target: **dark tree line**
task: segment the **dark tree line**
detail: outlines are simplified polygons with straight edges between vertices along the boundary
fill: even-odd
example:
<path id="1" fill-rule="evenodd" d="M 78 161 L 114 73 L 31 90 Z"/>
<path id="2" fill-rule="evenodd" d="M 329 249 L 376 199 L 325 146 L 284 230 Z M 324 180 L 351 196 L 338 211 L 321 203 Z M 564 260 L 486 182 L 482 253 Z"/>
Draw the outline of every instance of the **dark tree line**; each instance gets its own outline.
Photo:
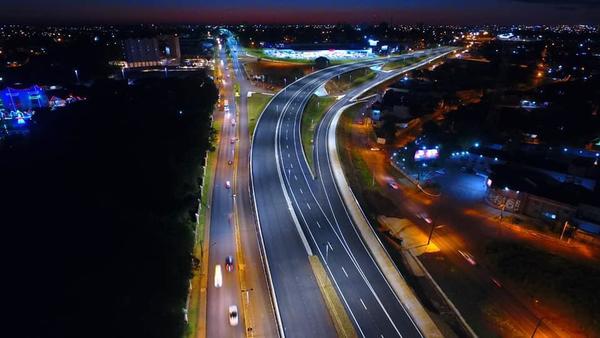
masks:
<path id="1" fill-rule="evenodd" d="M 38 112 L 29 135 L 5 140 L 0 145 L 1 206 L 3 277 L 8 283 L 4 304 L 10 315 L 9 326 L 21 337 L 180 337 L 185 327 L 183 314 L 191 268 L 191 255 L 193 243 L 194 210 L 197 205 L 204 155 L 214 137 L 209 118 L 218 95 L 214 83 L 203 75 L 185 79 L 145 80 L 133 86 L 113 81 L 96 84 L 88 100 L 61 110 Z"/>

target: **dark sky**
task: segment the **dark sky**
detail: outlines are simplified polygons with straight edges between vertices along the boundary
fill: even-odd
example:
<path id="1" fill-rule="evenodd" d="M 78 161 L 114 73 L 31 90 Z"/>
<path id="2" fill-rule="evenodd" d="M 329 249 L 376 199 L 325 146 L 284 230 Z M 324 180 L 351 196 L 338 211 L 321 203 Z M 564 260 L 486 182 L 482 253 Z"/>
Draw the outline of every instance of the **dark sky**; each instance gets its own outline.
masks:
<path id="1" fill-rule="evenodd" d="M 64 23 L 68 22 L 81 23 L 136 23 L 147 22 L 168 23 L 324 23 L 347 22 L 351 23 L 391 21 L 397 23 L 462 24 L 497 23 L 501 24 L 522 23 L 530 24 L 583 23 L 600 23 L 600 0 L 308 0 L 296 1 L 274 0 L 74 0 L 2 0 L 2 8 L 0 12 L 0 22 L 41 23 Z"/>

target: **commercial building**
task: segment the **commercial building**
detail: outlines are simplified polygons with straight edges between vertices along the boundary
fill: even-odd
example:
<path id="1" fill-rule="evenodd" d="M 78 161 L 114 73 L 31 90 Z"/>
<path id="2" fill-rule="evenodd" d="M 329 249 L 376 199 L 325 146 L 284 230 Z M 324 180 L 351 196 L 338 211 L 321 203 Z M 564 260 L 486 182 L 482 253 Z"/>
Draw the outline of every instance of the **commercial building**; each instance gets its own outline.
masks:
<path id="1" fill-rule="evenodd" d="M 492 172 L 489 176 L 486 183 L 488 188 L 486 199 L 489 204 L 498 209 L 542 220 L 548 224 L 555 230 L 561 229 L 566 222 L 580 232 L 592 235 L 600 235 L 600 194 L 575 183 L 561 181 L 550 175 L 541 171 L 520 166 L 500 164 L 492 167 Z"/>
<path id="2" fill-rule="evenodd" d="M 153 38 L 146 38 L 128 39 L 123 42 L 123 49 L 127 68 L 153 67 L 162 66 L 179 65 L 181 58 L 181 53 L 179 43 L 179 38 L 176 36 L 160 36 Z"/>

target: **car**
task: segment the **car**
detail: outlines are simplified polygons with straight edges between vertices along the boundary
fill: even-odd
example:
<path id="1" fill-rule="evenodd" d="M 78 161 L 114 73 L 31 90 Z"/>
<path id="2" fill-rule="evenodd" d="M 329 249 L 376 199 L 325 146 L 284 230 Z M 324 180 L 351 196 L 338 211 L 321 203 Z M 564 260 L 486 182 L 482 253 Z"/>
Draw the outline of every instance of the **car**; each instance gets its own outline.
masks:
<path id="1" fill-rule="evenodd" d="M 238 310 L 236 305 L 231 305 L 228 310 L 229 318 L 229 322 L 231 326 L 237 326 L 239 321 L 239 317 Z"/>
<path id="2" fill-rule="evenodd" d="M 234 144 L 236 141 L 236 137 L 231 137 L 230 142 L 232 144 Z"/>
<path id="3" fill-rule="evenodd" d="M 423 219 L 426 223 L 430 224 L 432 223 L 432 219 L 425 213 L 421 213 L 417 215 L 418 218 Z"/>
<path id="4" fill-rule="evenodd" d="M 222 272 L 221 267 L 218 263 L 215 267 L 214 285 L 216 289 L 222 287 L 222 282 L 223 278 L 222 277 Z"/>
<path id="5" fill-rule="evenodd" d="M 470 253 L 459 250 L 458 249 L 459 254 L 470 264 L 474 266 L 478 264 L 477 263 L 474 258 Z"/>
<path id="6" fill-rule="evenodd" d="M 371 147 L 370 150 L 373 151 L 380 151 L 380 148 L 378 147 Z"/>
<path id="7" fill-rule="evenodd" d="M 225 184 L 226 189 L 230 189 L 231 187 L 230 181 L 226 181 Z"/>
<path id="8" fill-rule="evenodd" d="M 395 181 L 391 180 L 389 181 L 388 182 L 388 186 L 395 190 L 398 190 L 399 188 L 399 186 Z"/>
<path id="9" fill-rule="evenodd" d="M 229 272 L 233 271 L 234 266 L 233 265 L 233 257 L 231 256 L 227 256 L 225 260 L 226 271 L 227 270 Z"/>
<path id="10" fill-rule="evenodd" d="M 228 165 L 232 165 L 233 163 L 233 161 L 232 160 L 228 160 Z"/>
<path id="11" fill-rule="evenodd" d="M 231 121 L 231 125 L 234 126 L 236 125 L 236 122 L 234 118 L 232 118 Z"/>

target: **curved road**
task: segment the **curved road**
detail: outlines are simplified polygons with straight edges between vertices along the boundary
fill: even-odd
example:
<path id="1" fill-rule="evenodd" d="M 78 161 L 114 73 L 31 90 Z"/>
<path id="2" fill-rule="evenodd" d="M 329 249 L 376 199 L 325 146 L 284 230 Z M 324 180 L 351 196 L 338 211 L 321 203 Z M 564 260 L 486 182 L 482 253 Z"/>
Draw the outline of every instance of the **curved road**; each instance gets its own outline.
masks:
<path id="1" fill-rule="evenodd" d="M 251 151 L 251 175 L 261 232 L 284 332 L 287 337 L 332 337 L 336 335 L 308 262 L 308 254 L 318 255 L 323 263 L 355 325 L 358 334 L 364 337 L 422 337 L 421 333 L 388 284 L 363 242 L 347 212 L 335 185 L 327 160 L 317 153 L 317 178 L 313 180 L 303 153 L 300 135 L 300 122 L 305 105 L 313 92 L 334 76 L 356 69 L 376 65 L 396 59 L 409 57 L 406 55 L 386 60 L 374 60 L 333 67 L 311 74 L 293 83 L 276 95 L 265 109 L 257 125 Z M 319 127 L 315 149 L 319 149 L 319 143 L 326 144 Z M 430 54 L 434 52 L 430 51 L 413 54 Z"/>

